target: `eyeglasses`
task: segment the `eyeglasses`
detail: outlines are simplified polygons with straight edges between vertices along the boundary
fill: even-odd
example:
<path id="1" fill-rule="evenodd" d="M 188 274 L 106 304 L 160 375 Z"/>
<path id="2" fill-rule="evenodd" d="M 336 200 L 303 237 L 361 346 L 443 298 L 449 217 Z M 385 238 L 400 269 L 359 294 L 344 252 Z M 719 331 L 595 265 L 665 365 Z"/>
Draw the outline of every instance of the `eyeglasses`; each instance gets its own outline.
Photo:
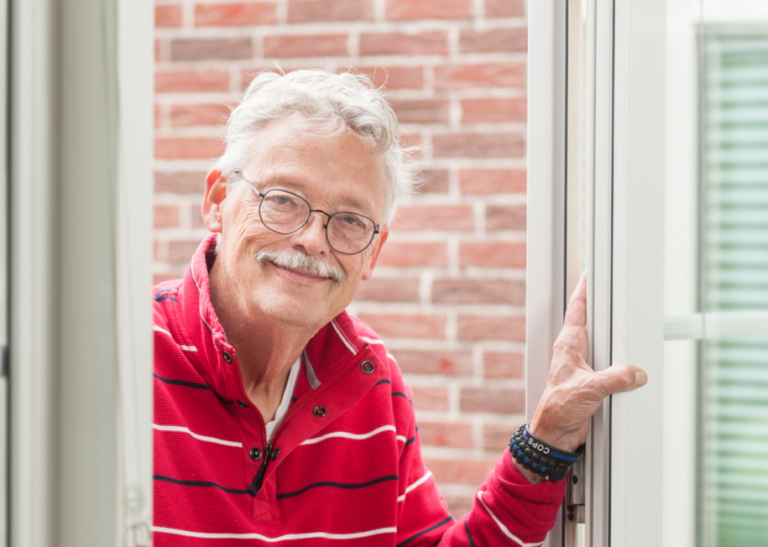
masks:
<path id="1" fill-rule="evenodd" d="M 309 202 L 301 196 L 279 188 L 274 188 L 261 192 L 238 171 L 234 173 L 244 180 L 261 199 L 259 210 L 260 218 L 265 227 L 276 233 L 287 235 L 299 231 L 308 221 L 312 212 L 321 213 L 328 217 L 324 227 L 328 244 L 333 250 L 342 254 L 354 255 L 363 251 L 372 243 L 374 236 L 380 232 L 380 227 L 370 218 L 357 213 L 347 212 L 339 212 L 331 214 L 321 210 L 311 209 Z"/>

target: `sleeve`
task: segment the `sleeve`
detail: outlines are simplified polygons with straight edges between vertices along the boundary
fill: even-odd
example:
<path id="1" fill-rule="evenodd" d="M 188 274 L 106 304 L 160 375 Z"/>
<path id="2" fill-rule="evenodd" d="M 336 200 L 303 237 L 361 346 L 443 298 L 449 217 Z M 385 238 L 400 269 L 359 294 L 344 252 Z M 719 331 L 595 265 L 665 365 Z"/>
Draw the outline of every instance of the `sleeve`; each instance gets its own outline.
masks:
<path id="1" fill-rule="evenodd" d="M 418 428 L 414 418 L 400 461 L 400 488 L 398 502 L 398 518 L 397 547 L 425 547 L 439 544 L 443 547 L 474 547 L 507 545 L 523 547 L 536 547 L 544 541 L 548 531 L 553 527 L 565 491 L 565 481 L 554 483 L 547 481 L 532 486 L 517 470 L 508 452 L 504 453 L 475 494 L 472 511 L 457 521 L 452 518 L 444 500 L 438 491 L 435 479 L 426 467 L 421 456 Z"/>

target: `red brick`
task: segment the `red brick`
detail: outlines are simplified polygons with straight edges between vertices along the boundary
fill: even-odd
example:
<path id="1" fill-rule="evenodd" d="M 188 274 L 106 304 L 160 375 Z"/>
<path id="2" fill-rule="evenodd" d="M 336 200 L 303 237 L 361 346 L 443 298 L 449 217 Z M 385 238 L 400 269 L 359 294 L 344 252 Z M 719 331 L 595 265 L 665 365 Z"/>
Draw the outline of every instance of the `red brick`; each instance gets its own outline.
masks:
<path id="1" fill-rule="evenodd" d="M 357 67 L 360 72 L 367 75 L 372 78 L 374 85 L 378 87 L 384 87 L 389 90 L 398 89 L 420 89 L 424 86 L 423 73 L 423 68 L 419 66 L 413 67 L 377 67 Z"/>
<path id="2" fill-rule="evenodd" d="M 168 160 L 173 159 L 211 159 L 220 156 L 224 151 L 223 143 L 220 138 L 212 137 L 159 137 L 155 139 L 155 158 Z"/>
<path id="3" fill-rule="evenodd" d="M 401 147 L 408 148 L 417 147 L 415 148 L 421 147 L 422 143 L 422 136 L 419 134 L 412 134 L 405 132 L 401 133 L 400 143 Z"/>
<path id="4" fill-rule="evenodd" d="M 209 70 L 207 71 L 160 71 L 155 73 L 155 93 L 183 92 L 207 92 L 228 91 L 230 87 L 230 77 L 227 71 Z"/>
<path id="5" fill-rule="evenodd" d="M 505 53 L 520 52 L 526 52 L 528 43 L 527 28 L 498 28 L 494 29 L 478 30 L 469 29 L 461 31 L 459 45 L 461 53 L 505 52 Z"/>
<path id="6" fill-rule="evenodd" d="M 490 231 L 499 230 L 526 230 L 526 206 L 488 206 L 486 210 L 486 229 Z"/>
<path id="7" fill-rule="evenodd" d="M 395 20 L 434 19 L 449 19 L 468 18 L 472 16 L 473 8 L 473 0 L 387 0 L 386 11 L 386 20 Z"/>
<path id="8" fill-rule="evenodd" d="M 168 261 L 175 263 L 188 263 L 199 245 L 201 241 L 197 240 L 188 240 L 186 241 L 170 241 L 168 245 Z"/>
<path id="9" fill-rule="evenodd" d="M 230 113 L 230 107 L 224 104 L 177 104 L 171 106 L 171 123 L 173 127 L 192 126 L 217 126 L 225 124 Z"/>
<path id="10" fill-rule="evenodd" d="M 522 419 L 517 421 L 513 421 L 504 424 L 490 423 L 484 425 L 483 434 L 484 432 L 484 440 L 483 449 L 490 451 L 502 451 L 508 449 L 510 440 L 516 429 L 525 422 Z"/>
<path id="11" fill-rule="evenodd" d="M 523 305 L 525 301 L 525 285 L 524 281 L 508 280 L 476 279 L 437 279 L 433 282 L 432 291 L 432 302 L 443 304 L 496 304 Z"/>
<path id="12" fill-rule="evenodd" d="M 438 482 L 443 483 L 452 483 L 469 484 L 475 486 L 479 485 L 484 482 L 488 473 L 495 467 L 496 459 L 474 460 L 454 460 L 425 458 L 425 464 L 432 472 Z"/>
<path id="13" fill-rule="evenodd" d="M 366 323 L 376 332 L 383 337 L 422 338 L 442 339 L 445 335 L 446 316 L 442 315 L 410 314 L 363 313 L 359 314 L 359 318 Z"/>
<path id="14" fill-rule="evenodd" d="M 416 99 L 414 100 L 392 100 L 390 103 L 394 110 L 400 123 L 447 123 L 449 120 L 449 101 L 441 99 Z"/>
<path id="15" fill-rule="evenodd" d="M 476 388 L 462 388 L 460 392 L 460 410 L 463 412 L 482 412 L 502 414 L 524 413 L 525 409 L 525 390 L 521 388 L 519 389 L 503 388 L 486 388 L 488 387 Z M 510 430 L 510 436 L 515 431 Z"/>
<path id="16" fill-rule="evenodd" d="M 526 246 L 525 242 L 507 242 L 485 241 L 477 241 L 475 242 L 462 242 L 460 245 L 460 262 L 462 267 L 473 266 L 497 268 L 523 268 L 526 264 Z"/>
<path id="17" fill-rule="evenodd" d="M 420 441 L 422 445 L 459 448 L 473 448 L 472 429 L 472 425 L 467 423 L 431 422 L 419 422 L 419 431 Z"/>
<path id="18" fill-rule="evenodd" d="M 420 351 L 398 350 L 392 352 L 400 368 L 404 373 L 417 374 L 433 374 L 447 376 L 467 376 L 473 373 L 471 353 L 462 351 Z"/>
<path id="19" fill-rule="evenodd" d="M 163 54 L 165 48 L 164 47 L 165 41 L 156 38 L 155 43 L 155 62 L 166 60 Z"/>
<path id="20" fill-rule="evenodd" d="M 378 261 L 378 265 L 383 266 L 388 266 L 407 267 L 411 266 L 430 267 L 444 267 L 448 266 L 447 247 L 445 243 L 412 243 L 389 241 L 384 246 Z"/>
<path id="21" fill-rule="evenodd" d="M 164 228 L 177 227 L 179 223 L 179 210 L 177 205 L 154 205 L 154 228 Z"/>
<path id="22" fill-rule="evenodd" d="M 389 55 L 396 54 L 419 55 L 448 55 L 447 31 L 429 31 L 417 33 L 361 33 L 359 47 L 361 55 Z"/>
<path id="23" fill-rule="evenodd" d="M 155 7 L 155 26 L 159 28 L 166 27 L 180 27 L 182 24 L 182 7 L 179 5 L 163 5 Z"/>
<path id="24" fill-rule="evenodd" d="M 524 358 L 521 353 L 503 352 L 486 352 L 484 355 L 484 376 L 487 378 L 513 378 L 522 379 L 524 376 Z"/>
<path id="25" fill-rule="evenodd" d="M 396 302 L 419 302 L 419 278 L 400 278 L 396 279 L 386 278 L 375 278 L 360 283 L 354 299 L 361 301 Z"/>
<path id="26" fill-rule="evenodd" d="M 174 193 L 202 193 L 205 191 L 206 179 L 206 173 L 202 172 L 161 172 L 159 171 L 154 173 L 154 191 L 159 193 L 163 192 Z"/>
<path id="27" fill-rule="evenodd" d="M 458 320 L 458 338 L 462 340 L 474 341 L 493 340 L 519 341 L 520 342 L 525 341 L 525 318 L 521 317 L 496 317 L 474 316 L 460 316 Z"/>
<path id="28" fill-rule="evenodd" d="M 457 494 L 445 494 L 444 500 L 448 507 L 449 512 L 457 521 L 470 512 L 474 503 L 474 495 L 469 494 L 465 495 Z"/>
<path id="29" fill-rule="evenodd" d="M 436 89 L 458 89 L 475 88 L 480 89 L 488 87 L 502 87 L 525 88 L 526 82 L 526 63 L 489 63 L 487 64 L 471 64 L 438 66 L 434 69 Z"/>
<path id="30" fill-rule="evenodd" d="M 412 388 L 414 408 L 424 410 L 432 410 L 443 411 L 448 410 L 448 390 L 444 387 L 429 387 L 417 386 Z"/>
<path id="31" fill-rule="evenodd" d="M 232 60 L 249 59 L 253 57 L 252 40 L 247 37 L 237 38 L 208 38 L 176 39 L 171 42 L 171 61 L 177 61 Z"/>
<path id="32" fill-rule="evenodd" d="M 196 4 L 195 9 L 195 26 L 222 26 L 227 27 L 266 24 L 276 23 L 276 2 L 249 2 L 247 3 L 212 4 Z"/>
<path id="33" fill-rule="evenodd" d="M 333 21 L 361 21 L 373 19 L 373 9 L 372 0 L 288 0 L 288 23 L 307 23 Z"/>
<path id="34" fill-rule="evenodd" d="M 449 189 L 448 172 L 447 170 L 437 169 L 430 169 L 428 170 L 423 170 L 421 183 L 418 189 L 419 194 L 432 193 L 447 193 Z"/>
<path id="35" fill-rule="evenodd" d="M 159 105 L 155 104 L 154 107 L 154 126 L 158 128 L 161 124 L 161 113 Z"/>
<path id="36" fill-rule="evenodd" d="M 459 171 L 459 177 L 460 189 L 462 194 L 481 194 L 504 193 L 525 193 L 527 189 L 527 174 L 525 169 L 465 169 Z"/>
<path id="37" fill-rule="evenodd" d="M 514 133 L 461 133 L 455 134 L 433 135 L 433 153 L 435 157 L 463 157 L 486 158 L 508 158 L 525 156 L 525 142 L 522 135 Z"/>
<path id="38" fill-rule="evenodd" d="M 485 0 L 485 13 L 486 17 L 521 17 L 525 15 L 525 0 Z"/>
<path id="39" fill-rule="evenodd" d="M 338 56 L 347 56 L 347 36 L 342 34 L 330 34 L 324 35 L 278 36 L 269 36 L 264 38 L 264 57 L 280 57 L 282 58 Z"/>
<path id="40" fill-rule="evenodd" d="M 466 99 L 461 101 L 462 115 L 462 123 L 490 123 L 513 122 L 525 122 L 527 118 L 527 98 L 488 98 L 486 99 Z"/>
<path id="41" fill-rule="evenodd" d="M 430 206 L 409 205 L 398 207 L 393 229 L 398 230 L 438 230 L 461 231 L 470 231 L 474 229 L 474 220 L 472 207 L 468 205 L 450 206 Z"/>

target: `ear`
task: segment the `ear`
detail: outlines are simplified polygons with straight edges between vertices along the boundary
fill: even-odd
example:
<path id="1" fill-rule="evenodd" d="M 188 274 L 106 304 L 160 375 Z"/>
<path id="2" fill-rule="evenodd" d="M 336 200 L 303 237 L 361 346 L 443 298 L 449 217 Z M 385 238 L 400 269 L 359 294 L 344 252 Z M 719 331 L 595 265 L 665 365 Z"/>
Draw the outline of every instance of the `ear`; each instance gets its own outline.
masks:
<path id="1" fill-rule="evenodd" d="M 384 244 L 388 238 L 389 230 L 386 226 L 381 229 L 378 239 L 372 245 L 373 249 L 363 268 L 361 279 L 365 281 L 371 278 L 379 257 L 379 255 Z"/>
<path id="2" fill-rule="evenodd" d="M 222 229 L 221 208 L 227 194 L 227 180 L 219 170 L 212 170 L 208 175 L 206 181 L 206 189 L 202 203 L 202 213 L 205 225 L 211 233 L 220 233 Z"/>

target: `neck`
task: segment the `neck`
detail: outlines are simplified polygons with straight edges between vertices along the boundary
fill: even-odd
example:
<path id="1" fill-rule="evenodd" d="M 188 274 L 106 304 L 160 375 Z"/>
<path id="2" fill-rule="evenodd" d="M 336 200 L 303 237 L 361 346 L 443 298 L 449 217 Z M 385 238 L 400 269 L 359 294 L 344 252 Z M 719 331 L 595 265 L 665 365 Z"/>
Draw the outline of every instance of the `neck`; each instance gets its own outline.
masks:
<path id="1" fill-rule="evenodd" d="M 231 283 L 217 261 L 213 265 L 209 274 L 211 303 L 224 330 L 228 343 L 234 347 L 241 373 L 245 393 L 261 413 L 265 423 L 272 420 L 281 401 L 291 367 L 301 355 L 308 342 L 317 330 L 282 324 L 271 320 L 249 306 L 249 299 L 239 293 L 235 284 Z"/>

